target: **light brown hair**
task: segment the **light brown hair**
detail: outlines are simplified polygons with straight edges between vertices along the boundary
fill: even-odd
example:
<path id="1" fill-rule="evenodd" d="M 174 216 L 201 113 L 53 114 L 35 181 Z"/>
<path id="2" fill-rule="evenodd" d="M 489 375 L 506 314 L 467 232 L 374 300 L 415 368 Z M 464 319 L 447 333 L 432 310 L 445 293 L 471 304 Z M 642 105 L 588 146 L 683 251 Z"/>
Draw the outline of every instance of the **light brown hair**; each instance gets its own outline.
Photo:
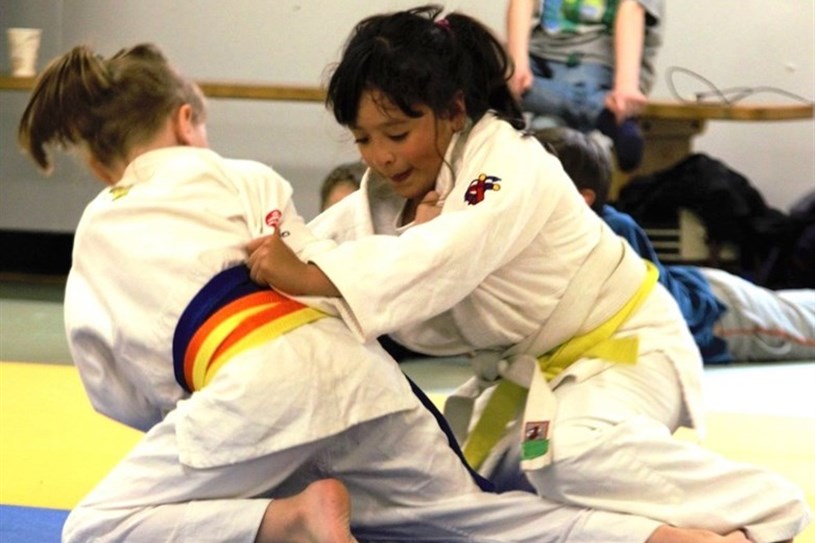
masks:
<path id="1" fill-rule="evenodd" d="M 166 120 L 182 104 L 192 105 L 194 122 L 204 122 L 205 106 L 200 89 L 173 69 L 159 48 L 151 44 L 140 44 L 120 51 L 107 60 L 84 45 L 75 47 L 49 64 L 38 79 L 18 127 L 18 142 L 38 166 L 47 172 L 53 167 L 45 147 L 52 145 L 67 147 L 85 144 L 95 159 L 106 166 L 125 158 L 131 148 L 148 140 L 155 135 Z"/>
<path id="2" fill-rule="evenodd" d="M 344 184 L 352 185 L 357 190 L 360 186 L 361 180 L 367 168 L 365 164 L 359 161 L 341 164 L 337 166 L 327 175 L 322 184 L 320 189 L 321 203 L 321 211 L 324 211 L 328 206 L 329 198 L 333 190 L 338 186 Z"/>

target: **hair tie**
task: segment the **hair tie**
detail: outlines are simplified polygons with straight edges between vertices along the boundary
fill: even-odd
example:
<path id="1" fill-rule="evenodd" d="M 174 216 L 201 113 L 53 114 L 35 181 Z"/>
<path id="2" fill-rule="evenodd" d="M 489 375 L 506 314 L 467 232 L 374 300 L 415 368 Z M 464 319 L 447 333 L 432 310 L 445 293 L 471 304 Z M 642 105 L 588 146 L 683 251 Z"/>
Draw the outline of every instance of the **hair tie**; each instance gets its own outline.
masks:
<path id="1" fill-rule="evenodd" d="M 445 17 L 435 21 L 435 25 L 443 29 L 448 32 L 452 32 L 452 29 L 449 20 Z"/>

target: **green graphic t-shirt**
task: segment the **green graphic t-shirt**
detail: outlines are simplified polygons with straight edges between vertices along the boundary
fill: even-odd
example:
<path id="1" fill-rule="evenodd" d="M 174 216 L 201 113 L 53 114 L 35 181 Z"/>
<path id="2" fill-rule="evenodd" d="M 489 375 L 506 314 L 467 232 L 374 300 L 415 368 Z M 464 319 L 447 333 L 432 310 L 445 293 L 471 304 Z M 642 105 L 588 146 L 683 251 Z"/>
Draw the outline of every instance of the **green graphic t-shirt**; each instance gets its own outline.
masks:
<path id="1" fill-rule="evenodd" d="M 613 37 L 615 20 L 620 3 L 627 0 L 539 0 L 535 29 L 531 36 L 529 52 L 533 56 L 549 60 L 567 63 L 571 66 L 585 62 L 613 67 L 615 62 Z M 661 41 L 664 0 L 633 0 L 642 6 L 645 12 L 646 22 L 640 78 L 640 88 L 646 93 L 650 91 L 655 76 L 654 61 Z"/>
<path id="2" fill-rule="evenodd" d="M 540 23 L 545 32 L 552 34 L 567 33 L 578 34 L 600 30 L 611 33 L 617 6 L 618 0 L 542 0 Z"/>

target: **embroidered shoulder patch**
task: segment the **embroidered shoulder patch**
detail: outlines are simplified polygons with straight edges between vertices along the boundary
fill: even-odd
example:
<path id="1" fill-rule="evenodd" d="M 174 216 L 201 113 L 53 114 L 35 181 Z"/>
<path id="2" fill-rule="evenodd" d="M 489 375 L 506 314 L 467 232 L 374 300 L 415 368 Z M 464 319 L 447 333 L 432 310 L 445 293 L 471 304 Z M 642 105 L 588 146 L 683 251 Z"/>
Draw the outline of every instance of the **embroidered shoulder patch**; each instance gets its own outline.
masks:
<path id="1" fill-rule="evenodd" d="M 486 190 L 499 191 L 501 187 L 500 183 L 501 179 L 494 176 L 490 176 L 485 174 L 480 174 L 477 179 L 471 181 L 465 194 L 465 200 L 468 205 L 475 205 L 484 200 Z"/>

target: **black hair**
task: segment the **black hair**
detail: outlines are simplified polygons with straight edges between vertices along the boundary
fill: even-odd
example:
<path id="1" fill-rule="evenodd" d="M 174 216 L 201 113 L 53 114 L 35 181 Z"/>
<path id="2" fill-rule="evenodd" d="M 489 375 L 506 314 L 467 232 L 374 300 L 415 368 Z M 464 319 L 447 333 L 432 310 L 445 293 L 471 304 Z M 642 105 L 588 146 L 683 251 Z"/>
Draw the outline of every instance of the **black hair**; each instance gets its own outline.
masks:
<path id="1" fill-rule="evenodd" d="M 443 7 L 436 5 L 427 5 L 413 9 L 368 17 L 357 24 L 347 42 L 340 62 L 335 66 L 328 85 L 326 104 L 341 125 L 350 126 L 356 122 L 360 100 L 364 92 L 378 90 L 409 117 L 419 116 L 416 105 L 425 105 L 440 117 L 452 117 L 455 97 L 463 94 L 467 115 L 475 122 L 491 109 L 519 130 L 525 126 L 520 107 L 506 83 L 512 69 L 512 63 L 503 46 L 484 25 L 471 17 L 454 12 L 437 21 Z"/>
<path id="2" fill-rule="evenodd" d="M 608 149 L 603 146 L 599 141 L 591 136 L 567 127 L 557 127 L 538 130 L 533 133 L 535 137 L 558 157 L 562 164 L 564 169 L 579 190 L 590 189 L 595 193 L 595 199 L 591 207 L 598 214 L 602 212 L 602 207 L 606 204 L 611 184 L 612 168 Z"/>

